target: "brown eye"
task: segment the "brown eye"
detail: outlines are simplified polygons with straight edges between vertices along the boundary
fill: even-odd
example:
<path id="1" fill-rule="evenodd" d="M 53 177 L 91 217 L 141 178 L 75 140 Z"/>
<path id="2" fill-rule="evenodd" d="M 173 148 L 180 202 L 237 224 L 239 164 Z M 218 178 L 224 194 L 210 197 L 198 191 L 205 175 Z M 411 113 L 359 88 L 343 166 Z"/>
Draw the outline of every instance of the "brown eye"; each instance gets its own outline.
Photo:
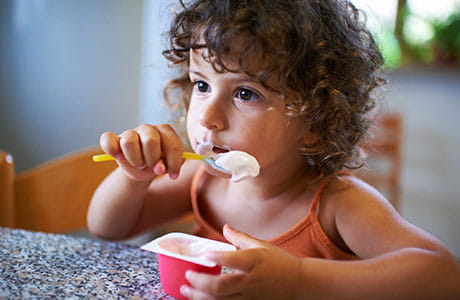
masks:
<path id="1" fill-rule="evenodd" d="M 236 97 L 244 101 L 254 101 L 259 99 L 260 98 L 258 94 L 249 89 L 245 88 L 241 88 L 237 91 L 236 96 Z"/>
<path id="2" fill-rule="evenodd" d="M 205 93 L 209 91 L 209 86 L 206 82 L 202 81 L 199 81 L 195 83 L 198 91 L 202 93 Z"/>

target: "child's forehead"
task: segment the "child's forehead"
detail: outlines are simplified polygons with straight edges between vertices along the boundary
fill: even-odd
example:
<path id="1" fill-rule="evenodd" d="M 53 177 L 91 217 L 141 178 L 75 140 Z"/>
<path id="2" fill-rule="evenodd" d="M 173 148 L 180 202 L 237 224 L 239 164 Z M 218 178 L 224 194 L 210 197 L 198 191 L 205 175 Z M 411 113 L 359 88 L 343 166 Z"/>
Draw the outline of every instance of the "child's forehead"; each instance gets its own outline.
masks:
<path id="1" fill-rule="evenodd" d="M 206 63 L 215 64 L 221 64 L 226 69 L 239 72 L 242 71 L 247 71 L 251 74 L 255 74 L 259 72 L 264 70 L 263 65 L 264 60 L 259 56 L 248 53 L 242 56 L 240 53 L 229 53 L 222 55 L 218 55 L 214 53 L 209 49 L 205 47 L 197 49 L 190 49 L 190 63 L 199 64 L 203 63 L 203 59 Z"/>
<path id="2" fill-rule="evenodd" d="M 212 40 L 206 40 L 204 36 L 207 29 L 214 32 L 213 28 L 205 28 L 203 27 L 197 30 L 197 34 L 192 39 L 192 44 L 199 45 L 202 50 L 204 55 L 212 59 L 220 59 L 226 64 L 231 65 L 234 67 L 241 65 L 245 69 L 256 71 L 266 68 L 270 57 L 272 54 L 259 44 L 261 43 L 256 39 L 254 35 L 246 31 L 233 32 L 233 33 L 225 35 L 225 37 L 212 35 Z"/>
<path id="3" fill-rule="evenodd" d="M 255 78 L 270 69 L 272 59 L 268 53 L 255 44 L 251 44 L 247 37 L 240 36 L 234 38 L 228 48 L 224 49 L 215 49 L 207 46 L 203 39 L 200 39 L 198 43 L 201 47 L 190 49 L 189 56 L 189 67 L 192 65 L 199 66 L 205 62 L 211 65 L 216 69 L 224 72 L 229 71 L 237 73 L 243 73 L 248 76 Z"/>
<path id="4" fill-rule="evenodd" d="M 259 84 L 274 91 L 279 91 L 279 84 L 277 84 L 277 76 L 273 73 L 266 77 L 264 82 L 261 82 L 261 74 L 267 71 L 267 64 L 264 58 L 253 53 L 246 55 L 241 59 L 239 53 L 231 53 L 221 57 L 221 61 L 217 60 L 217 56 L 211 56 L 208 48 L 203 47 L 198 49 L 191 49 L 189 56 L 189 72 L 202 73 L 202 68 L 210 70 L 212 68 L 214 72 L 223 73 L 233 73 L 232 77 L 244 81 L 252 81 Z M 223 69 L 221 64 L 225 67 Z"/>

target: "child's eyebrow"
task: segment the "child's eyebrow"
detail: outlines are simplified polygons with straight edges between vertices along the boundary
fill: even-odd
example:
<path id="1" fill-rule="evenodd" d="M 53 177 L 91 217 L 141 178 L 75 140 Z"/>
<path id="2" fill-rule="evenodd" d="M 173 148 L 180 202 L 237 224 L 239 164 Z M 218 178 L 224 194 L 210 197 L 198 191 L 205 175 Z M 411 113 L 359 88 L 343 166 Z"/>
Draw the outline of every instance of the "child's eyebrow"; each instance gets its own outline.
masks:
<path id="1" fill-rule="evenodd" d="M 255 78 L 244 73 L 238 73 L 228 72 L 229 76 L 232 80 L 244 82 L 242 81 L 249 81 L 258 84 L 260 84 L 260 81 Z M 205 75 L 199 71 L 191 69 L 189 69 L 189 74 L 193 74 L 203 78 L 207 79 L 206 75 Z"/>
<path id="2" fill-rule="evenodd" d="M 199 76 L 200 77 L 206 78 L 206 77 L 205 75 L 198 71 L 193 70 L 189 70 L 189 74 L 194 74 Z"/>

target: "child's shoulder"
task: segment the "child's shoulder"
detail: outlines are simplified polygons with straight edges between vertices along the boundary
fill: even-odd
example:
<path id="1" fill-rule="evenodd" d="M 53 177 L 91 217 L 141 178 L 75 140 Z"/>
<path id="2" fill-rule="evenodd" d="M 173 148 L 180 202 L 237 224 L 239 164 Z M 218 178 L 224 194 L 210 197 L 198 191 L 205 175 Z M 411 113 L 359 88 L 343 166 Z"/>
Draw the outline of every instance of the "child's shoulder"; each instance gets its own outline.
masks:
<path id="1" fill-rule="evenodd" d="M 333 242 L 339 247 L 345 250 L 349 249 L 359 256 L 362 254 L 360 250 L 366 242 L 377 236 L 381 236 L 383 228 L 392 228 L 395 230 L 401 230 L 400 224 L 403 224 L 402 219 L 390 203 L 383 195 L 370 185 L 356 176 L 350 175 L 341 175 L 332 179 L 325 187 L 321 194 L 319 209 L 319 219 L 325 231 Z"/>
<path id="2" fill-rule="evenodd" d="M 331 181 L 325 186 L 321 196 L 323 203 L 334 207 L 335 211 L 341 210 L 342 211 L 346 210 L 347 211 L 352 210 L 359 211 L 368 208 L 378 206 L 382 208 L 389 208 L 391 205 L 387 198 L 375 188 L 358 177 L 352 174 L 341 174 L 329 180 Z"/>
<path id="3" fill-rule="evenodd" d="M 340 194 L 344 193 L 345 195 L 352 192 L 360 192 L 378 193 L 378 191 L 367 182 L 351 172 L 340 172 L 335 175 L 331 175 L 331 180 L 327 185 L 327 189 L 329 192 L 340 193 Z"/>

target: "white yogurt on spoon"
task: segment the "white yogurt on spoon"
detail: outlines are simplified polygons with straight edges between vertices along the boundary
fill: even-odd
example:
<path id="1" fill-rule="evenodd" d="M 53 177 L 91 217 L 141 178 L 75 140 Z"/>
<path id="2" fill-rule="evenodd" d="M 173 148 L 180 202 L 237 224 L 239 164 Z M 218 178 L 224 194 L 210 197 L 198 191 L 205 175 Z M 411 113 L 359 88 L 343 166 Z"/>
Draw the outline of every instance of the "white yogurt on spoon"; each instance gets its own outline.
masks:
<path id="1" fill-rule="evenodd" d="M 256 159 L 248 153 L 241 151 L 230 151 L 217 154 L 213 149 L 217 147 L 213 143 L 200 139 L 197 144 L 197 153 L 210 157 L 215 161 L 215 165 L 228 171 L 232 174 L 231 181 L 236 182 L 240 181 L 249 177 L 254 177 L 259 175 L 260 166 Z M 220 150 L 226 150 L 231 148 L 227 146 L 221 146 Z"/>
<path id="2" fill-rule="evenodd" d="M 223 153 L 216 156 L 215 164 L 231 172 L 232 174 L 231 181 L 236 182 L 240 181 L 249 177 L 254 177 L 259 175 L 260 170 L 260 166 L 258 162 L 254 157 L 247 153 L 242 151 L 228 151 L 230 152 Z"/>

